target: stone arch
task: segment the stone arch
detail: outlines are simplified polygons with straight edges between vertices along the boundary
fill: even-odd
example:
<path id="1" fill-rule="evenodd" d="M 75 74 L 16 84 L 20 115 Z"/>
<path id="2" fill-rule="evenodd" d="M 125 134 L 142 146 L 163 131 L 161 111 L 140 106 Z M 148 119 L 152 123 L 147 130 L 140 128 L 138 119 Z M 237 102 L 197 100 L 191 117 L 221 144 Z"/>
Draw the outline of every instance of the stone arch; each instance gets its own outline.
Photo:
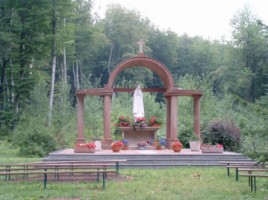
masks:
<path id="1" fill-rule="evenodd" d="M 177 127 L 177 117 L 178 113 L 177 108 L 177 100 L 179 96 L 192 96 L 194 100 L 194 131 L 200 138 L 200 97 L 202 96 L 202 92 L 197 90 L 186 89 L 176 88 L 174 85 L 173 77 L 166 66 L 160 62 L 152 58 L 148 57 L 141 53 L 139 55 L 125 60 L 118 64 L 116 68 L 111 72 L 108 82 L 104 88 L 96 88 L 84 90 L 80 90 L 76 92 L 77 98 L 77 113 L 78 111 L 77 118 L 77 144 L 82 143 L 85 141 L 84 133 L 83 129 L 84 125 L 84 97 L 88 95 L 99 96 L 103 96 L 104 112 L 104 134 L 102 144 L 104 149 L 109 149 L 112 142 L 111 131 L 110 133 L 111 127 L 110 115 L 111 105 L 111 99 L 112 95 L 117 89 L 112 87 L 112 86 L 118 74 L 119 74 L 124 70 L 128 68 L 137 66 L 147 68 L 156 73 L 160 78 L 164 85 L 164 90 L 161 90 L 164 94 L 166 98 L 167 111 L 166 116 L 167 120 L 166 127 L 166 135 L 167 143 L 169 148 L 171 147 L 171 143 L 178 140 L 177 135 L 178 134 Z"/>
<path id="2" fill-rule="evenodd" d="M 147 68 L 156 73 L 160 78 L 163 83 L 165 88 L 168 89 L 173 89 L 174 85 L 173 77 L 166 66 L 158 61 L 152 58 L 144 56 L 137 56 L 123 61 L 117 65 L 110 75 L 107 86 L 111 89 L 116 77 L 124 70 L 131 67 L 139 66 Z"/>

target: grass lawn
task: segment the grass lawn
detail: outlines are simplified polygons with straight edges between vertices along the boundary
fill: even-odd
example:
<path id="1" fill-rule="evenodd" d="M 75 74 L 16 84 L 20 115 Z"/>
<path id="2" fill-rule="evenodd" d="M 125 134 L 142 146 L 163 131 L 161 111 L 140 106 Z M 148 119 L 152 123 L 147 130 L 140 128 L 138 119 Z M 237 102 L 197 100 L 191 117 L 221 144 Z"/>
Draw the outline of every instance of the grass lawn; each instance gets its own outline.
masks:
<path id="1" fill-rule="evenodd" d="M 0 199 L 8 200 L 21 199 L 25 200 L 44 199 L 97 199 L 122 200 L 141 199 L 148 200 L 152 199 L 167 200 L 255 200 L 268 200 L 268 183 L 267 179 L 257 179 L 257 193 L 251 192 L 246 178 L 242 178 L 238 183 L 235 180 L 233 171 L 230 177 L 226 177 L 226 169 L 223 167 L 175 167 L 177 168 L 155 169 L 121 169 L 121 175 L 125 177 L 124 180 L 108 180 L 106 189 L 103 191 L 101 183 L 89 182 L 84 181 L 78 182 L 48 182 L 46 191 L 44 191 L 42 180 L 38 181 L 0 181 Z M 24 160 L 20 157 L 19 161 Z"/>
<path id="2" fill-rule="evenodd" d="M 251 192 L 249 187 L 247 178 L 241 178 L 239 182 L 235 182 L 235 174 L 233 169 L 230 177 L 227 177 L 225 167 L 175 167 L 177 168 L 155 169 L 121 169 L 120 173 L 124 178 L 113 180 L 108 180 L 105 191 L 102 188 L 102 184 L 94 181 L 67 182 L 59 181 L 48 181 L 46 190 L 43 189 L 43 180 L 27 181 L 4 181 L 4 177 L 0 177 L 0 200 L 35 200 L 39 199 L 60 200 L 70 199 L 89 200 L 95 199 L 106 200 L 167 200 L 268 200 L 268 179 L 257 179 L 257 193 Z M 16 151 L 5 143 L 0 141 L 0 163 L 8 163 L 31 162 L 41 160 L 40 158 L 22 158 L 16 157 Z"/>

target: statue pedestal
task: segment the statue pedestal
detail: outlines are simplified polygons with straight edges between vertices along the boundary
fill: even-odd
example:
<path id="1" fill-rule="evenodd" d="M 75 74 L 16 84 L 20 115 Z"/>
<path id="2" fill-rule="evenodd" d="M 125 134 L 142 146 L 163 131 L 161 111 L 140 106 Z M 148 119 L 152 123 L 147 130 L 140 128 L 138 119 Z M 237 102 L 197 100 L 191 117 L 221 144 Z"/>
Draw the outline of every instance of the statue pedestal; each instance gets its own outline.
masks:
<path id="1" fill-rule="evenodd" d="M 129 148 L 132 149 L 136 149 L 137 147 L 137 143 L 141 142 L 145 142 L 151 140 L 155 140 L 155 135 L 159 127 L 147 127 L 140 130 L 133 130 L 133 128 L 131 127 L 120 127 L 120 129 L 122 132 L 122 138 L 128 140 Z"/>

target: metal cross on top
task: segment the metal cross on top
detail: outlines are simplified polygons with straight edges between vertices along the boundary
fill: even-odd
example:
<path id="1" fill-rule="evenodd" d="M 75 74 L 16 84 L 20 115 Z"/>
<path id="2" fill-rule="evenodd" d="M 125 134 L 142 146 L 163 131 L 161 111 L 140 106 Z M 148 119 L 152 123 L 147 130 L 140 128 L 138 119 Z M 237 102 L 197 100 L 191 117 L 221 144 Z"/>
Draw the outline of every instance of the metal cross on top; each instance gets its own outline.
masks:
<path id="1" fill-rule="evenodd" d="M 139 53 L 142 54 L 143 54 L 143 45 L 145 45 L 145 41 L 142 39 L 140 39 L 139 42 L 136 43 L 139 45 Z"/>

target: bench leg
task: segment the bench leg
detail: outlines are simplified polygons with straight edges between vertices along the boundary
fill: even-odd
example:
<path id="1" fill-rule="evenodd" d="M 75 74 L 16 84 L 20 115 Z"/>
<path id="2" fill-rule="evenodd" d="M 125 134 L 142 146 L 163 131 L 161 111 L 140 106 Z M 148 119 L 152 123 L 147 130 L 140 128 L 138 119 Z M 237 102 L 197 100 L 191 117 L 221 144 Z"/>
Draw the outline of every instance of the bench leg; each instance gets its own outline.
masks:
<path id="1" fill-rule="evenodd" d="M 116 175 L 119 175 L 119 162 L 116 162 Z"/>
<path id="2" fill-rule="evenodd" d="M 227 165 L 227 176 L 230 176 L 230 170 L 228 166 L 229 166 L 229 162 Z"/>
<path id="3" fill-rule="evenodd" d="M 248 177 L 249 186 L 251 186 L 252 182 L 251 183 L 251 179 L 252 178 Z M 249 170 L 248 174 L 252 174 Z"/>
<path id="4" fill-rule="evenodd" d="M 97 172 L 97 184 L 99 181 L 99 172 Z M 99 168 L 96 170 L 99 171 Z"/>
<path id="5" fill-rule="evenodd" d="M 254 175 L 253 179 L 254 183 L 254 192 L 256 192 L 256 177 Z"/>
<path id="6" fill-rule="evenodd" d="M 238 177 L 239 171 L 238 173 L 238 168 L 236 168 L 236 181 L 238 181 Z"/>
<path id="7" fill-rule="evenodd" d="M 254 177 L 250 177 L 251 186 L 250 184 L 251 188 L 251 193 L 253 190 L 253 185 L 252 178 Z"/>
<path id="8" fill-rule="evenodd" d="M 103 172 L 103 189 L 105 189 L 105 178 L 106 180 L 105 176 L 106 178 L 106 173 Z"/>
<path id="9" fill-rule="evenodd" d="M 47 176 L 46 172 L 45 174 L 44 172 L 44 190 L 46 190 Z"/>
<path id="10" fill-rule="evenodd" d="M 11 168 L 10 170 L 11 167 L 10 166 L 6 166 L 6 172 L 11 172 Z M 5 178 L 6 181 L 11 179 L 11 175 L 9 174 L 10 175 L 6 175 Z"/>

